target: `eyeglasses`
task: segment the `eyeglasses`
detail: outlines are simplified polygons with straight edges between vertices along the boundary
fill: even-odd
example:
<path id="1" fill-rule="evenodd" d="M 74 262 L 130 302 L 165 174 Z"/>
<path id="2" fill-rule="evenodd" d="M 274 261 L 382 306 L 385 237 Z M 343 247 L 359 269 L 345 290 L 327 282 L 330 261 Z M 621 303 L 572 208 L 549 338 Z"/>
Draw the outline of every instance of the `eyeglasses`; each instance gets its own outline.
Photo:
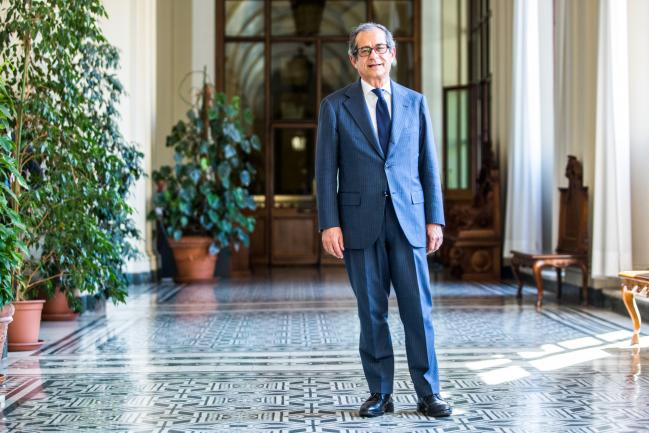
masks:
<path id="1" fill-rule="evenodd" d="M 363 57 L 368 57 L 371 53 L 373 50 L 378 54 L 385 54 L 388 50 L 390 47 L 386 44 L 378 44 L 373 47 L 365 46 L 366 47 L 357 48 L 355 52 L 358 56 Z"/>

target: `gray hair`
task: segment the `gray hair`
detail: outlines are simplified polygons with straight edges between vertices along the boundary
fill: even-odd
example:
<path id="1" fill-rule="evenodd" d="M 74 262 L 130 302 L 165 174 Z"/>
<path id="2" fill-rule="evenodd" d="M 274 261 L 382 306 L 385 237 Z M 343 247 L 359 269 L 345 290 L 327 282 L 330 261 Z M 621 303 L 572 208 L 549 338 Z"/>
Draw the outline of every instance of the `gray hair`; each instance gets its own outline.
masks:
<path id="1" fill-rule="evenodd" d="M 389 48 L 394 48 L 396 45 L 394 41 L 392 33 L 383 25 L 376 23 L 370 22 L 366 22 L 359 25 L 352 29 L 349 36 L 348 49 L 348 55 L 356 57 L 357 55 L 357 51 L 356 38 L 358 34 L 362 32 L 376 30 L 380 30 L 384 32 L 386 37 L 386 42 Z"/>

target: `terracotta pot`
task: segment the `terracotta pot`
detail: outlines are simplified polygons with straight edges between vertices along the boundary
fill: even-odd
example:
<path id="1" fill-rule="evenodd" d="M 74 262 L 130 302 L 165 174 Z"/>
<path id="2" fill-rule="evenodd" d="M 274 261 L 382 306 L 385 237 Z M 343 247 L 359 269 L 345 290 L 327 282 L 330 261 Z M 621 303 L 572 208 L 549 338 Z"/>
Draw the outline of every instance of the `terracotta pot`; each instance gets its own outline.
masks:
<path id="1" fill-rule="evenodd" d="M 175 281 L 180 283 L 189 282 L 206 282 L 214 280 L 214 272 L 218 255 L 210 255 L 208 249 L 213 239 L 205 236 L 185 236 L 178 240 L 168 239 L 169 244 L 175 260 L 177 272 Z"/>
<path id="2" fill-rule="evenodd" d="M 29 301 L 14 301 L 15 312 L 11 323 L 8 330 L 8 343 L 9 351 L 25 351 L 38 349 L 44 342 L 38 339 L 40 328 L 42 310 L 45 300 L 31 300 Z"/>
<path id="3" fill-rule="evenodd" d="M 42 320 L 47 321 L 70 321 L 76 319 L 80 314 L 72 311 L 68 305 L 66 293 L 57 286 L 55 289 L 55 295 L 50 299 L 46 299 L 42 312 Z"/>

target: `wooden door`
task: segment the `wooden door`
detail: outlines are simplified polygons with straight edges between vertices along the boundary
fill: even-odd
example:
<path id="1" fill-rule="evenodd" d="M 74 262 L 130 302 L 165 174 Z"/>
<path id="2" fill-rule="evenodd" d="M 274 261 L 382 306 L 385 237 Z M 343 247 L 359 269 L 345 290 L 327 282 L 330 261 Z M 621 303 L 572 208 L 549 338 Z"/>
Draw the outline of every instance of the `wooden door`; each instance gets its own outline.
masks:
<path id="1" fill-rule="evenodd" d="M 347 48 L 348 31 L 364 21 L 375 21 L 386 25 L 393 32 L 397 45 L 399 63 L 392 68 L 393 79 L 413 89 L 420 89 L 419 46 L 419 16 L 420 0 L 217 0 L 216 15 L 216 87 L 230 96 L 239 94 L 243 105 L 251 108 L 255 117 L 254 131 L 262 139 L 263 151 L 253 161 L 258 170 L 253 190 L 259 208 L 254 212 L 258 223 L 251 242 L 251 262 L 259 264 L 318 264 L 322 256 L 318 231 L 315 194 L 315 137 L 319 104 L 322 98 L 359 78 L 348 61 Z"/>

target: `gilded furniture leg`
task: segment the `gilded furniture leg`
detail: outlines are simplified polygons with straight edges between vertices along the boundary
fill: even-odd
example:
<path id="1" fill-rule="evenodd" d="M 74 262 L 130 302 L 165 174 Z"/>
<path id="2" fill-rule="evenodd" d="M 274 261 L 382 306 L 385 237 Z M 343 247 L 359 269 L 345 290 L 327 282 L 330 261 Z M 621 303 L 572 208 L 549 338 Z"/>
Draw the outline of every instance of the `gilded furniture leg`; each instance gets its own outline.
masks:
<path id="1" fill-rule="evenodd" d="M 517 298 L 521 298 L 522 296 L 522 289 L 523 283 L 520 274 L 520 264 L 516 258 L 512 258 L 511 263 L 512 271 L 518 283 Z"/>
<path id="2" fill-rule="evenodd" d="M 545 261 L 538 261 L 533 264 L 532 268 L 537 289 L 537 305 L 536 303 L 537 308 L 540 308 L 542 304 L 543 294 L 544 289 L 543 288 L 543 282 L 541 274 L 541 271 L 545 264 Z"/>
<path id="3" fill-rule="evenodd" d="M 634 293 L 628 289 L 626 285 L 622 284 L 622 294 L 624 303 L 630 316 L 632 320 L 633 326 L 633 333 L 631 341 L 631 345 L 635 345 L 639 344 L 639 334 L 641 326 L 641 320 L 635 299 Z"/>
<path id="4" fill-rule="evenodd" d="M 557 283 L 557 298 L 560 299 L 562 295 L 562 268 L 558 267 L 556 267 Z"/>

